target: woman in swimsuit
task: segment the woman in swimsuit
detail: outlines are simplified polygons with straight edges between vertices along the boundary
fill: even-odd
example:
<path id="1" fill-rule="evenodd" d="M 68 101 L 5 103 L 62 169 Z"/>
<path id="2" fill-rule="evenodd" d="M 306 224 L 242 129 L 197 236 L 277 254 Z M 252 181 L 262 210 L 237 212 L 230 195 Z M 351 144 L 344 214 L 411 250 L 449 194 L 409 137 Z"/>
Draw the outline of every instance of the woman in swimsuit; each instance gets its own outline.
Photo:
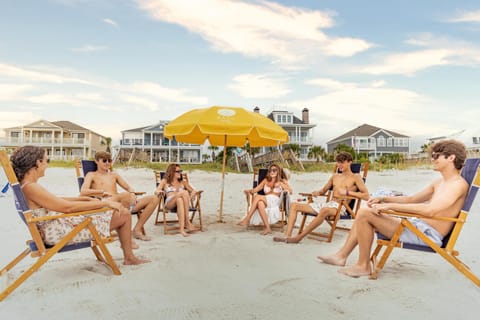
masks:
<path id="1" fill-rule="evenodd" d="M 185 227 L 190 233 L 198 230 L 191 222 L 189 218 L 189 211 L 191 200 L 194 196 L 196 192 L 188 182 L 182 179 L 182 171 L 178 164 L 170 164 L 167 168 L 166 173 L 156 189 L 156 194 L 160 193 L 164 193 L 166 197 L 164 206 L 168 209 L 171 210 L 176 208 L 179 222 L 180 233 L 185 237 L 190 235 L 185 231 Z"/>
<path id="2" fill-rule="evenodd" d="M 123 252 L 125 266 L 150 262 L 136 257 L 132 251 L 131 218 L 129 210 L 117 202 L 106 200 L 100 200 L 89 197 L 75 197 L 63 198 L 53 195 L 38 183 L 39 178 L 43 177 L 48 166 L 49 160 L 44 149 L 32 146 L 25 146 L 16 150 L 11 157 L 12 166 L 20 183 L 29 207 L 35 215 L 57 215 L 61 212 L 67 213 L 99 209 L 107 207 L 113 209 L 91 216 L 93 223 L 101 235 L 108 236 L 111 229 L 117 231 Z M 48 244 L 53 245 L 59 241 L 79 223 L 84 220 L 86 216 L 77 216 L 45 221 L 38 224 L 43 240 Z M 91 239 L 92 237 L 89 231 L 85 230 L 76 235 L 71 241 L 73 243 Z"/>
<path id="3" fill-rule="evenodd" d="M 280 209 L 280 196 L 283 191 L 286 191 L 292 194 L 292 189 L 289 185 L 287 180 L 283 173 L 282 169 L 277 164 L 273 164 L 269 167 L 267 176 L 260 182 L 256 188 L 247 190 L 244 191 L 253 194 L 254 194 L 263 189 L 265 195 L 256 194 L 253 198 L 250 208 L 247 214 L 237 225 L 248 226 L 249 223 L 256 225 L 264 224 L 265 228 L 261 233 L 261 235 L 266 235 L 272 232 L 270 226 L 280 220 L 281 216 Z"/>

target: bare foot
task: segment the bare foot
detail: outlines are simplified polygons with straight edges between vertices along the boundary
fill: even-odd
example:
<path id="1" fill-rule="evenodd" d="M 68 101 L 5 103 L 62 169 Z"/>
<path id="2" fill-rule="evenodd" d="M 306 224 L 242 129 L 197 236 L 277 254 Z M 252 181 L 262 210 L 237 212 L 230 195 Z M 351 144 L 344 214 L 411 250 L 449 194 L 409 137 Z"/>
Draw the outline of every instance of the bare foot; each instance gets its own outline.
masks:
<path id="1" fill-rule="evenodd" d="M 238 222 L 237 225 L 242 226 L 248 226 L 248 222 L 243 220 L 242 220 Z"/>
<path id="2" fill-rule="evenodd" d="M 338 266 L 345 266 L 346 262 L 346 260 L 347 259 L 338 257 L 335 255 L 331 255 L 329 256 L 317 256 L 317 259 L 323 263 Z"/>
<path id="3" fill-rule="evenodd" d="M 286 242 L 286 238 L 282 237 L 273 237 L 273 241 L 278 242 Z"/>
<path id="4" fill-rule="evenodd" d="M 179 232 L 185 237 L 189 237 L 191 235 L 187 233 L 188 232 L 183 231 Z"/>
<path id="5" fill-rule="evenodd" d="M 262 235 L 267 235 L 272 233 L 272 230 L 270 229 L 265 229 L 259 234 Z"/>
<path id="6" fill-rule="evenodd" d="M 342 268 L 338 270 L 338 272 L 346 275 L 352 277 L 356 278 L 362 276 L 368 276 L 372 273 L 371 272 L 370 268 L 365 269 L 365 268 L 354 265 L 354 266 Z"/>
<path id="7" fill-rule="evenodd" d="M 151 241 L 152 239 L 152 238 L 148 236 L 141 233 L 142 232 L 136 233 L 138 232 L 133 232 L 133 236 L 136 240 L 137 239 L 144 241 Z"/>
<path id="8" fill-rule="evenodd" d="M 192 226 L 187 226 L 187 228 L 188 232 L 192 232 L 192 233 L 197 231 L 200 230 L 195 227 L 196 226 L 190 225 Z"/>
<path id="9" fill-rule="evenodd" d="M 291 243 L 296 244 L 300 242 L 301 241 L 295 238 L 289 237 L 288 237 L 284 240 L 287 240 L 284 242 L 289 243 Z"/>
<path id="10" fill-rule="evenodd" d="M 136 250 L 134 249 L 139 249 L 140 246 L 132 239 L 131 244 L 132 249 Z"/>
<path id="11" fill-rule="evenodd" d="M 126 265 L 137 265 L 146 263 L 151 262 L 150 260 L 137 258 L 137 257 L 134 256 L 130 258 L 125 258 L 123 264 Z"/>

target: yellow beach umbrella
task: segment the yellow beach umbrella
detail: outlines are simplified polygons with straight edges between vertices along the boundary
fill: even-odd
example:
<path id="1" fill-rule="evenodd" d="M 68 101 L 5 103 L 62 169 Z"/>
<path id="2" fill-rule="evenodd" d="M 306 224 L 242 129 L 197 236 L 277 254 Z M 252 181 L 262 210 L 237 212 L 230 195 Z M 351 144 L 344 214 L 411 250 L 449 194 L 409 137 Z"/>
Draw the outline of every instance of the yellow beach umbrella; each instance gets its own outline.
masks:
<path id="1" fill-rule="evenodd" d="M 258 113 L 250 111 L 237 107 L 212 106 L 214 107 L 199 109 L 194 109 L 181 115 L 167 124 L 164 129 L 165 138 L 174 139 L 179 142 L 201 144 L 208 140 L 212 146 L 224 146 L 223 157 L 221 193 L 219 215 L 219 222 L 223 221 L 223 209 L 224 181 L 226 161 L 226 146 L 232 146 L 243 147 L 247 142 L 251 147 L 272 146 L 276 146 L 288 142 L 288 133 L 280 126 L 268 118 Z"/>

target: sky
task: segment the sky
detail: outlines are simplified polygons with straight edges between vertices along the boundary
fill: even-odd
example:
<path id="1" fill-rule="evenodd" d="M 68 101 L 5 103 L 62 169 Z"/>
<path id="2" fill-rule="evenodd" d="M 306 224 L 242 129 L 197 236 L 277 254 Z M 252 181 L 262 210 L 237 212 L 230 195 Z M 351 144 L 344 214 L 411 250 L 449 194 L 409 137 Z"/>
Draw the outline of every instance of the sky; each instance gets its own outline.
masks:
<path id="1" fill-rule="evenodd" d="M 480 1 L 410 0 L 395 1 L 375 0 L 364 1 L 352 0 L 245 1 L 225 0 L 0 0 L 0 129 L 23 125 L 42 119 L 50 121 L 68 120 L 109 137 L 117 144 L 122 131 L 154 124 L 161 120 L 170 120 L 191 109 L 215 105 L 243 107 L 250 110 L 257 106 L 264 115 L 274 110 L 288 110 L 301 119 L 301 110 L 306 107 L 310 112 L 310 122 L 316 124 L 313 143 L 323 146 L 330 140 L 365 123 L 410 136 L 413 151 L 425 142 L 425 138 L 447 135 L 469 128 L 477 128 L 480 117 Z"/>

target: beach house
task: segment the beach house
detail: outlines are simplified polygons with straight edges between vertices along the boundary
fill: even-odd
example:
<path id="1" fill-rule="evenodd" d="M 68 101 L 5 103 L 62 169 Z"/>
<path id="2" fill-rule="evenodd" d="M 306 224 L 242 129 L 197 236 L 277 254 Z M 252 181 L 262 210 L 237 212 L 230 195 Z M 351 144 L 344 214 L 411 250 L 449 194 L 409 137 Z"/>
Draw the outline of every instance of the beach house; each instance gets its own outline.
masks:
<path id="1" fill-rule="evenodd" d="M 164 127 L 169 121 L 162 120 L 154 124 L 142 127 L 121 131 L 120 147 L 116 148 L 120 158 L 127 160 L 133 158 L 138 154 L 142 155 L 141 160 L 152 162 L 166 162 L 189 163 L 202 163 L 202 149 L 201 145 L 180 143 L 174 140 L 169 140 L 164 137 Z"/>
<path id="2" fill-rule="evenodd" d="M 96 151 L 104 151 L 107 147 L 107 137 L 69 121 L 55 121 L 39 120 L 26 125 L 4 129 L 5 137 L 0 140 L 0 146 L 8 150 L 12 150 L 18 147 L 26 145 L 32 145 L 44 148 L 47 152 L 48 158 L 59 160 L 71 160 L 75 158 L 87 159 L 93 157 Z"/>
<path id="3" fill-rule="evenodd" d="M 343 144 L 352 147 L 358 153 L 367 153 L 370 158 L 375 159 L 383 154 L 389 154 L 396 153 L 403 154 L 407 156 L 410 152 L 410 137 L 390 130 L 377 127 L 367 124 L 362 124 L 356 128 L 345 133 L 327 142 L 327 153 L 333 153 L 336 146 Z"/>
<path id="4" fill-rule="evenodd" d="M 291 112 L 284 109 L 276 108 L 268 114 L 267 117 L 274 121 L 284 129 L 289 134 L 289 144 L 295 144 L 299 146 L 299 160 L 308 160 L 307 156 L 313 144 L 313 128 L 317 125 L 309 123 L 309 111 L 306 107 L 302 111 L 302 116 L 300 119 Z M 260 112 L 260 108 L 257 106 L 252 110 L 258 113 Z"/>

